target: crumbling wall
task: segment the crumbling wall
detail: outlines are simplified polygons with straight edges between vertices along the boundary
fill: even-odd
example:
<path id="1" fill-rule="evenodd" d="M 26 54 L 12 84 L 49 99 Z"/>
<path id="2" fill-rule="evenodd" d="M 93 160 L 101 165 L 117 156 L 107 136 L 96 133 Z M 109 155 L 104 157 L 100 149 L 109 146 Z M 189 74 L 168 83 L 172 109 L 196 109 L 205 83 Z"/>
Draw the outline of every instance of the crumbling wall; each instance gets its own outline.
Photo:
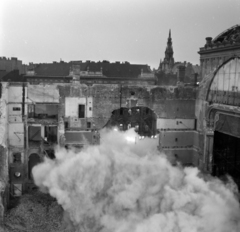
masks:
<path id="1" fill-rule="evenodd" d="M 169 142 L 178 140 L 179 130 L 184 136 L 184 131 L 190 131 L 194 135 L 195 127 L 195 122 L 196 118 L 195 113 L 196 89 L 195 87 L 173 86 L 127 86 L 114 84 L 112 85 L 96 84 L 92 86 L 78 85 L 69 84 L 64 86 L 59 86 L 61 108 L 65 109 L 65 98 L 73 97 L 73 99 L 80 98 L 87 98 L 92 97 L 92 116 L 85 119 L 93 124 L 92 129 L 100 129 L 104 127 L 110 118 L 113 111 L 121 108 L 122 107 L 129 107 L 129 102 L 133 99 L 136 106 L 141 106 L 150 108 L 157 115 L 157 129 L 161 131 L 163 137 L 168 136 L 159 143 L 163 149 L 167 154 L 176 155 L 180 158 L 183 163 L 197 165 L 198 153 L 194 147 L 194 143 L 193 138 L 190 145 L 182 144 L 181 140 L 170 147 Z M 63 111 L 61 116 L 65 117 L 65 113 Z M 168 130 L 167 134 L 165 134 L 165 130 Z"/>
<path id="2" fill-rule="evenodd" d="M 7 87 L 8 87 L 7 83 L 2 83 L 2 97 L 0 100 L 0 115 L 1 113 L 0 120 L 0 226 L 3 219 L 4 209 L 6 208 L 8 196 L 8 158 L 7 153 L 8 155 L 6 140 L 7 142 L 7 107 L 8 91 Z"/>
<path id="3" fill-rule="evenodd" d="M 59 92 L 56 86 L 57 85 L 51 84 L 53 85 L 28 85 L 28 93 L 27 98 L 31 104 L 31 102 L 41 102 L 58 103 L 59 101 Z"/>
<path id="4" fill-rule="evenodd" d="M 2 146 L 0 146 L 0 225 L 2 224 L 4 212 L 7 206 L 8 200 L 8 165 L 7 152 L 7 148 L 5 148 Z"/>
<path id="5" fill-rule="evenodd" d="M 112 85 L 96 84 L 92 86 L 78 85 L 71 85 L 59 86 L 60 100 L 61 108 L 65 109 L 65 98 L 68 97 L 79 98 L 86 97 L 84 98 L 92 97 L 92 116 L 87 119 L 95 125 L 95 128 L 100 129 L 105 126 L 113 111 L 122 107 L 128 107 L 128 100 L 135 98 L 137 106 L 141 106 L 148 107 L 154 111 L 158 118 L 176 118 L 195 119 L 195 105 L 196 89 L 192 87 L 177 87 L 167 86 L 163 87 L 157 86 L 127 86 L 114 84 Z M 64 110 L 60 113 L 64 118 L 65 116 Z"/>

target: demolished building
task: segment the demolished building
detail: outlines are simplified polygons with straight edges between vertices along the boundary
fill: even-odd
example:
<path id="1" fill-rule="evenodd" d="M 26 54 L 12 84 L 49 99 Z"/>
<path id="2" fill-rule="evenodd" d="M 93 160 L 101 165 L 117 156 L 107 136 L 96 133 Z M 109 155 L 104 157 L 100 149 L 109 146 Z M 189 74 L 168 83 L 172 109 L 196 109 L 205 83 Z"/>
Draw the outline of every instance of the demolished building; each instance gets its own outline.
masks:
<path id="1" fill-rule="evenodd" d="M 118 70 L 115 77 L 107 77 L 101 69 L 101 64 L 92 64 L 92 71 L 84 66 L 81 72 L 81 66 L 75 63 L 68 65 L 64 64 L 62 76 L 60 67 L 54 76 L 54 71 L 38 74 L 33 70 L 25 75 L 20 75 L 15 72 L 3 77 L 1 103 L 2 115 L 7 115 L 0 120 L 6 120 L 7 124 L 1 123 L 2 134 L 1 164 L 4 168 L 0 172 L 5 191 L 4 195 L 6 200 L 8 188 L 10 196 L 17 196 L 34 187 L 31 171 L 34 166 L 46 157 L 54 158 L 54 148 L 59 145 L 67 148 L 72 146 L 81 147 L 87 144 L 97 144 L 99 138 L 96 132 L 107 125 L 111 120 L 117 123 L 116 117 L 126 121 L 126 125 L 135 126 L 133 122 L 136 118 L 132 115 L 141 112 L 146 119 L 145 124 L 149 123 L 149 127 L 159 132 L 159 149 L 173 159 L 179 161 L 184 165 L 196 166 L 205 172 L 219 176 L 229 173 L 239 185 L 239 141 L 240 135 L 239 124 L 240 112 L 239 108 L 240 72 L 240 26 L 236 25 L 222 33 L 214 39 L 207 38 L 207 44 L 199 50 L 201 65 L 201 82 L 199 86 L 170 85 L 166 86 L 157 86 L 155 79 L 150 72 L 140 66 L 131 78 L 121 76 Z M 104 71 L 111 66 L 106 63 Z M 134 118 L 129 121 L 124 118 Z M 118 68 L 120 64 L 113 64 Z"/>

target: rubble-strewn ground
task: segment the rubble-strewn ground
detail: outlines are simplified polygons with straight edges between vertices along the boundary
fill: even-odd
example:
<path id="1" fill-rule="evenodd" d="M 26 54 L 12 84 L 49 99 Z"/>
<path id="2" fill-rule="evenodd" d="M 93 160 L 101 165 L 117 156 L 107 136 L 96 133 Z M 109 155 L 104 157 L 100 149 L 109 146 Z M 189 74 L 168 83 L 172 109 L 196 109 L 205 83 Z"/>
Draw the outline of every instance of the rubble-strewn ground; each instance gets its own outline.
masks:
<path id="1" fill-rule="evenodd" d="M 63 209 L 58 205 L 56 200 L 48 195 L 36 190 L 30 194 L 23 195 L 21 198 L 11 201 L 10 207 L 5 215 L 3 229 L 4 232 L 70 232 L 70 230 L 66 229 L 63 222 Z M 0 230 L 2 232 L 1 227 Z"/>

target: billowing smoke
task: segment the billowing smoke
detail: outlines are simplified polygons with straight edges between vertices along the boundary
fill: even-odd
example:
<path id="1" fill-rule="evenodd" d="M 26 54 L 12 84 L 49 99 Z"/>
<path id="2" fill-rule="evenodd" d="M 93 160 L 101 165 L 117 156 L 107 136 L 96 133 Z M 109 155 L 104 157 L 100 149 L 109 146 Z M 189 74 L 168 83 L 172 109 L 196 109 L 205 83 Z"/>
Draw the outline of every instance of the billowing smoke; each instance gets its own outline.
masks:
<path id="1" fill-rule="evenodd" d="M 231 183 L 227 185 L 214 178 L 203 178 L 197 168 L 183 168 L 171 165 L 164 156 L 157 151 L 157 139 L 145 139 L 138 142 L 136 133 L 131 130 L 125 133 L 112 131 L 107 133 L 103 132 L 101 136 L 101 145 L 89 147 L 77 154 L 72 151 L 56 150 L 56 160 L 48 160 L 32 169 L 35 181 L 42 191 L 49 192 L 65 210 L 65 221 L 74 231 L 95 232 L 99 231 L 106 232 L 204 232 L 240 232 L 240 209 L 238 200 L 231 187 Z"/>

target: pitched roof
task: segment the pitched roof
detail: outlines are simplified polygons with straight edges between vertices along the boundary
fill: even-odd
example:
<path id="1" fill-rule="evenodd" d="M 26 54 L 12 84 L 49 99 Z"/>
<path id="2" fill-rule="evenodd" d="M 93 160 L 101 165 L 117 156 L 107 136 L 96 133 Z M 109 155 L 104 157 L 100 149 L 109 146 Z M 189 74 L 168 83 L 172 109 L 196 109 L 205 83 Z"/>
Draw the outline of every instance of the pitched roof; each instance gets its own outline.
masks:
<path id="1" fill-rule="evenodd" d="M 10 81 L 11 82 L 23 82 L 25 81 L 25 77 L 24 76 L 19 74 L 19 70 L 14 70 L 12 71 L 7 73 L 6 75 L 2 76 L 1 81 L 6 82 Z"/>
<path id="2" fill-rule="evenodd" d="M 36 64 L 34 70 L 36 75 L 40 75 L 40 76 L 44 75 L 45 76 L 68 76 L 69 74 L 70 69 L 71 65 L 70 63 L 61 62 L 59 63 L 53 62 L 55 63 L 50 63 Z"/>

